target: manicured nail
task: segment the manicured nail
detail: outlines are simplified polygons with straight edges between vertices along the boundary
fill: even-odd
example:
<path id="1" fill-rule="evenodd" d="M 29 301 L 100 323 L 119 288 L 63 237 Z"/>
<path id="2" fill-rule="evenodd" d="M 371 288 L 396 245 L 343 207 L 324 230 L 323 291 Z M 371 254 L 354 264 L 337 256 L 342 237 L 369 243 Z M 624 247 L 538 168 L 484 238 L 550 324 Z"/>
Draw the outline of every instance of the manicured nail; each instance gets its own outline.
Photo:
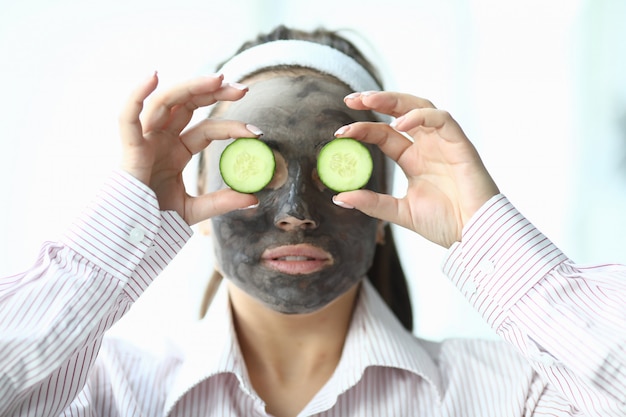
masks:
<path id="1" fill-rule="evenodd" d="M 246 129 L 258 136 L 262 136 L 263 135 L 263 131 L 259 128 L 254 125 L 250 124 L 246 124 Z"/>
<path id="2" fill-rule="evenodd" d="M 334 132 L 334 136 L 341 136 L 345 134 L 349 128 L 348 126 L 342 126 Z"/>
<path id="3" fill-rule="evenodd" d="M 260 205 L 259 204 L 258 201 L 256 204 L 252 204 L 252 205 L 245 207 L 237 209 L 239 210 L 246 210 L 256 208 Z"/>
<path id="4" fill-rule="evenodd" d="M 357 98 L 362 94 L 359 92 L 353 92 L 345 97 L 345 99 L 353 99 Z"/>
<path id="5" fill-rule="evenodd" d="M 240 83 L 232 82 L 226 82 L 222 84 L 225 86 L 229 86 L 239 90 L 243 91 L 248 89 L 248 86 L 245 85 Z"/>
<path id="6" fill-rule="evenodd" d="M 370 91 L 366 91 L 361 93 L 362 95 L 367 97 L 368 96 L 369 96 L 379 93 L 379 91 L 372 90 Z"/>
<path id="7" fill-rule="evenodd" d="M 155 70 L 147 77 L 146 77 L 145 81 L 146 83 L 151 82 L 156 78 L 158 79 L 158 72 L 159 71 Z"/>
<path id="8" fill-rule="evenodd" d="M 336 196 L 333 196 L 332 199 L 333 203 L 343 208 L 350 209 L 354 209 L 354 207 L 344 202 L 337 199 L 336 200 Z"/>
<path id="9" fill-rule="evenodd" d="M 394 119 L 390 124 L 390 125 L 392 128 L 396 128 L 396 126 L 404 121 L 405 117 L 406 116 L 401 116 L 401 117 Z"/>

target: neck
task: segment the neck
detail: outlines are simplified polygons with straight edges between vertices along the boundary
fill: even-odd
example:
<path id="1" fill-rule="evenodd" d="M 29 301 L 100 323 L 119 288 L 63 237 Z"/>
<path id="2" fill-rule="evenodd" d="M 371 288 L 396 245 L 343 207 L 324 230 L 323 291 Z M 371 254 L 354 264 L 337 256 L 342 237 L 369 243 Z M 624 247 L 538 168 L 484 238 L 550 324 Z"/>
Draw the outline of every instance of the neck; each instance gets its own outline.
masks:
<path id="1" fill-rule="evenodd" d="M 255 375 L 265 375 L 287 384 L 291 381 L 312 378 L 321 373 L 331 375 L 339 361 L 359 289 L 358 283 L 347 292 L 319 311 L 306 314 L 284 314 L 273 310 L 254 299 L 234 285 L 229 282 L 229 290 L 236 332 L 249 373 L 254 384 Z"/>
<path id="2" fill-rule="evenodd" d="M 252 386 L 265 403 L 267 412 L 278 417 L 287 417 L 297 415 L 324 385 L 331 377 L 339 362 L 360 285 L 356 283 L 350 290 L 319 311 L 313 313 L 298 315 L 286 315 L 270 309 L 229 282 L 229 290 L 236 332 Z"/>

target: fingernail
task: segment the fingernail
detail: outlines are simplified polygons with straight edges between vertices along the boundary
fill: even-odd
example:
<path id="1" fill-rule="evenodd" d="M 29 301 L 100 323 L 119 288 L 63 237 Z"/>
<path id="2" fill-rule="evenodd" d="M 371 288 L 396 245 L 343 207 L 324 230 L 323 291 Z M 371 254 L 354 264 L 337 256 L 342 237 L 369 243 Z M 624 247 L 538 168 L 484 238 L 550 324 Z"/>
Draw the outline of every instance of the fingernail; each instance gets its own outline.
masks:
<path id="1" fill-rule="evenodd" d="M 147 77 L 146 76 L 145 82 L 151 82 L 156 78 L 158 78 L 158 72 L 159 71 L 155 70 Z"/>
<path id="2" fill-rule="evenodd" d="M 401 123 L 405 118 L 405 116 L 401 116 L 401 117 L 394 119 L 390 124 L 390 125 L 392 128 L 396 128 L 397 125 Z"/>
<path id="3" fill-rule="evenodd" d="M 343 208 L 350 209 L 354 209 L 354 207 L 344 202 L 337 199 L 336 200 L 336 196 L 333 196 L 332 199 L 333 203 Z"/>
<path id="4" fill-rule="evenodd" d="M 366 91 L 361 93 L 362 95 L 367 97 L 368 96 L 374 95 L 375 94 L 380 92 L 378 91 L 372 90 L 370 91 Z"/>
<path id="5" fill-rule="evenodd" d="M 353 99 L 357 98 L 362 94 L 359 92 L 353 92 L 345 97 L 345 99 Z"/>
<path id="6" fill-rule="evenodd" d="M 254 125 L 250 124 L 246 124 L 246 129 L 258 136 L 259 136 L 263 135 L 263 131 L 259 128 Z"/>
<path id="7" fill-rule="evenodd" d="M 334 136 L 340 136 L 346 133 L 349 127 L 347 126 L 342 126 L 334 132 Z"/>
<path id="8" fill-rule="evenodd" d="M 245 85 L 240 83 L 232 82 L 226 82 L 225 81 L 224 86 L 229 86 L 242 91 L 249 89 L 247 88 L 249 87 Z"/>
<path id="9" fill-rule="evenodd" d="M 237 209 L 239 210 L 246 210 L 256 208 L 260 205 L 259 204 L 258 201 L 256 204 L 252 204 L 252 205 L 245 207 Z"/>

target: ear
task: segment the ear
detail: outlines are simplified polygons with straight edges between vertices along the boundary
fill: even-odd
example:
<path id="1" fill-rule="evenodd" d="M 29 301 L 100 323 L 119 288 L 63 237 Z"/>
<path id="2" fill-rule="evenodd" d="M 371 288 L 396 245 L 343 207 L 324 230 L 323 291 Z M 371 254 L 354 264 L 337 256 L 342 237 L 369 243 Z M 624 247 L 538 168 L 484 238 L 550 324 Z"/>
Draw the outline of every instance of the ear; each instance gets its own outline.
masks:
<path id="1" fill-rule="evenodd" d="M 376 243 L 382 245 L 386 244 L 385 243 L 385 230 L 386 222 L 379 220 L 377 226 L 376 239 Z"/>

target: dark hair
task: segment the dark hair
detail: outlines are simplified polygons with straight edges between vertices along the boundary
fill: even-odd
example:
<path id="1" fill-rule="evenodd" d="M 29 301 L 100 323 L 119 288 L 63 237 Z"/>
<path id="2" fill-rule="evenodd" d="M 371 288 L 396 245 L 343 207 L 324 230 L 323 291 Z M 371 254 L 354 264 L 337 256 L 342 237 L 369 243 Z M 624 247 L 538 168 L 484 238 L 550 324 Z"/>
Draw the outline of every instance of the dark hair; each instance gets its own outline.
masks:
<path id="1" fill-rule="evenodd" d="M 367 276 L 380 295 L 406 329 L 411 331 L 413 327 L 413 319 L 411 301 L 407 283 L 397 251 L 390 226 L 385 225 L 385 242 L 377 245 L 372 265 L 368 271 Z M 281 25 L 269 33 L 260 35 L 256 38 L 243 44 L 235 54 L 236 55 L 254 46 L 278 40 L 303 40 L 320 43 L 334 48 L 355 59 L 361 66 L 367 70 L 382 88 L 383 85 L 375 67 L 363 55 L 355 45 L 336 32 L 320 29 L 309 32 L 287 28 Z M 211 279 L 201 309 L 201 315 L 205 313 L 211 300 L 215 288 L 221 278 L 217 271 Z M 201 157 L 200 164 L 201 171 L 204 164 Z M 264 69 L 256 73 L 268 71 Z"/>

